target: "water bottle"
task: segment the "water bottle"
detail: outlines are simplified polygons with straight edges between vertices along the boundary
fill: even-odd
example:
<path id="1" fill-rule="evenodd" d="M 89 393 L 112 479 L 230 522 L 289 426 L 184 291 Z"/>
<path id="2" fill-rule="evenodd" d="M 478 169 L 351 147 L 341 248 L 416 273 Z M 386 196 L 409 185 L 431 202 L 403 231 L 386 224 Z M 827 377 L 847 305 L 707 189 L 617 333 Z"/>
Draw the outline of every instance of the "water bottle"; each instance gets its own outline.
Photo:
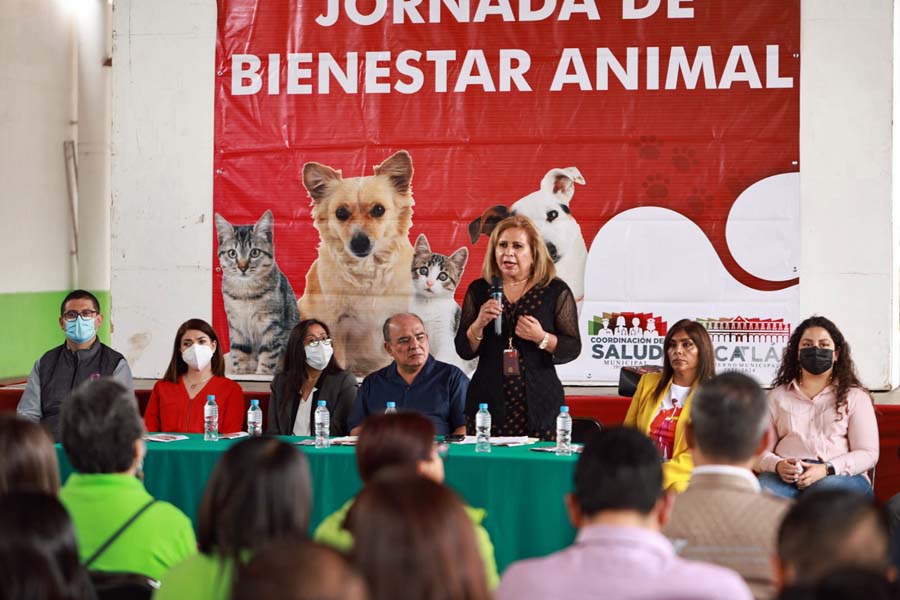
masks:
<path id="1" fill-rule="evenodd" d="M 218 408 L 215 400 L 215 396 L 211 394 L 207 396 L 207 401 L 204 407 L 204 441 L 218 441 L 219 437 L 218 426 Z"/>
<path id="2" fill-rule="evenodd" d="M 384 414 L 395 414 L 397 411 L 396 407 L 396 403 L 392 401 L 388 401 L 386 404 L 386 408 L 385 409 Z"/>
<path id="3" fill-rule="evenodd" d="M 491 453 L 490 437 L 491 429 L 491 416 L 488 410 L 488 405 L 485 403 L 481 403 L 475 417 L 476 423 L 476 440 L 475 451 L 481 453 Z"/>
<path id="4" fill-rule="evenodd" d="M 572 455 L 571 437 L 572 433 L 572 419 L 569 413 L 569 407 L 565 405 L 560 407 L 560 412 L 557 418 L 556 425 L 557 442 L 556 451 L 556 455 Z"/>
<path id="5" fill-rule="evenodd" d="M 330 446 L 330 441 L 329 437 L 330 431 L 330 414 L 327 408 L 327 402 L 324 400 L 319 400 L 314 415 L 314 422 L 315 444 L 315 448 L 326 448 Z"/>
<path id="6" fill-rule="evenodd" d="M 263 417 L 261 408 L 259 406 L 259 400 L 252 398 L 250 407 L 247 413 L 247 433 L 251 436 L 262 436 L 262 419 Z"/>

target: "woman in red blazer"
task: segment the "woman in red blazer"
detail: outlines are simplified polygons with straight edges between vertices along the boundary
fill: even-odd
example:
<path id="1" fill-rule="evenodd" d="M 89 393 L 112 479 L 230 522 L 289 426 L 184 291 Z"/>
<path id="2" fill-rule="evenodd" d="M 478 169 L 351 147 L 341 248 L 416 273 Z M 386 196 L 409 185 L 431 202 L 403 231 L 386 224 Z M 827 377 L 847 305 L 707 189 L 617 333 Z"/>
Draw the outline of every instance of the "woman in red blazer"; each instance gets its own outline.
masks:
<path id="1" fill-rule="evenodd" d="M 224 359 L 220 350 L 216 333 L 208 323 L 200 319 L 190 319 L 180 326 L 175 336 L 172 357 L 163 379 L 154 385 L 144 416 L 147 431 L 156 432 L 204 433 L 204 407 L 208 395 L 214 395 L 218 406 L 220 433 L 231 433 L 243 430 L 244 399 L 242 390 L 238 384 L 224 376 Z"/>

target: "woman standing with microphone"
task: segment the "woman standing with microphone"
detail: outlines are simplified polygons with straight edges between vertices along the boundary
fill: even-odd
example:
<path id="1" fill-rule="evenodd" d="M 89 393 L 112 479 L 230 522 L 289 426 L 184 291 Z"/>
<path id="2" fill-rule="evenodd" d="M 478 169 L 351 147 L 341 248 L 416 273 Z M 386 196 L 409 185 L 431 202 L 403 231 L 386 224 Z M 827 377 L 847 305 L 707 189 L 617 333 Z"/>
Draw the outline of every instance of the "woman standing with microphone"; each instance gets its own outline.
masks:
<path id="1" fill-rule="evenodd" d="M 564 282 L 556 277 L 555 268 L 541 235 L 531 220 L 523 216 L 512 216 L 500 222 L 492 232 L 482 268 L 482 277 L 472 282 L 467 290 L 455 342 L 458 355 L 467 360 L 478 357 L 479 362 L 468 389 L 466 402 L 467 430 L 474 433 L 474 419 L 479 403 L 487 402 L 493 421 L 492 435 L 505 436 L 527 435 L 548 440 L 555 438 L 555 419 L 564 400 L 563 388 L 554 367 L 575 359 L 581 351 L 576 306 L 572 292 Z M 497 279 L 502 283 L 502 293 L 490 283 Z M 501 320 L 500 334 L 495 331 L 495 321 L 499 316 Z M 493 290 L 500 299 L 491 298 Z"/>

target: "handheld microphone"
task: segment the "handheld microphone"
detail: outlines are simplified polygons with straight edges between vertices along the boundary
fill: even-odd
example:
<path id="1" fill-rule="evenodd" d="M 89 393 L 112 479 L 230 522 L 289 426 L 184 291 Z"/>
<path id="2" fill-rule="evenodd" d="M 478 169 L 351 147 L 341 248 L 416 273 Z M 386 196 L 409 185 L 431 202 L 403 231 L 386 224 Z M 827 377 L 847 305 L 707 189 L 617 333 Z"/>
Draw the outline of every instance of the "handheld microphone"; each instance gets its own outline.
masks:
<path id="1" fill-rule="evenodd" d="M 500 303 L 502 311 L 502 299 L 503 293 L 502 282 L 499 277 L 494 276 L 492 282 L 492 287 L 490 293 L 491 298 L 498 301 Z M 502 333 L 502 314 L 495 318 L 494 326 L 495 334 L 499 337 Z"/>

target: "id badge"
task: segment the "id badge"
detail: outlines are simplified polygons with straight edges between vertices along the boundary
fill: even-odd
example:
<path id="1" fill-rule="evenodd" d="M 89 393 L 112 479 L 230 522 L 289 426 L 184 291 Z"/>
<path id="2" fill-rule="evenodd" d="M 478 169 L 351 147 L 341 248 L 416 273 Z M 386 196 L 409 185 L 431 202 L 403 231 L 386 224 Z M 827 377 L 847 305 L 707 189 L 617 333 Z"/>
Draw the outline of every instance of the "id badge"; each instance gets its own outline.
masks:
<path id="1" fill-rule="evenodd" d="M 520 375 L 519 358 L 518 351 L 513 348 L 508 348 L 503 351 L 503 374 L 506 376 L 516 376 Z"/>

